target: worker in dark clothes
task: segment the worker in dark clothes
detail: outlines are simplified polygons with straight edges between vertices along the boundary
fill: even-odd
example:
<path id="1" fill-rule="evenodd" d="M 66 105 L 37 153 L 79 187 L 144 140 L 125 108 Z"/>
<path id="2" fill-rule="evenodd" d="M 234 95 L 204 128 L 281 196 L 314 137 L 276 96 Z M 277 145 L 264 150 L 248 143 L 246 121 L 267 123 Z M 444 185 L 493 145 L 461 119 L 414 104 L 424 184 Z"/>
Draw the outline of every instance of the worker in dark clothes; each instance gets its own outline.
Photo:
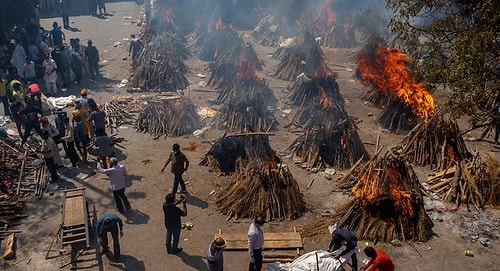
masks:
<path id="1" fill-rule="evenodd" d="M 186 198 L 182 196 L 176 201 L 175 197 L 175 193 L 171 193 L 165 197 L 165 201 L 163 205 L 164 219 L 166 230 L 166 249 L 169 254 L 176 254 L 184 250 L 178 246 L 182 226 L 181 221 L 181 217 L 185 217 L 187 215 Z M 175 205 L 182 203 L 182 209 Z"/>
<path id="2" fill-rule="evenodd" d="M 332 239 L 330 243 L 328 251 L 334 253 L 335 258 L 338 259 L 343 258 L 343 262 L 341 259 L 341 263 L 345 263 L 350 257 L 352 261 L 352 270 L 357 271 L 358 269 L 357 255 L 358 251 L 357 242 L 357 237 L 351 232 L 344 229 L 336 229 L 332 234 Z M 341 248 L 342 246 L 346 246 L 344 250 L 338 253 L 335 252 Z"/>
<path id="3" fill-rule="evenodd" d="M 102 249 L 101 250 L 101 254 L 106 254 L 109 252 L 107 232 L 111 233 L 113 241 L 114 257 L 117 261 L 120 257 L 120 247 L 118 235 L 119 233 L 121 238 L 123 235 L 123 223 L 121 219 L 117 216 L 113 214 L 102 214 L 98 221 L 96 228 L 97 237 Z"/>

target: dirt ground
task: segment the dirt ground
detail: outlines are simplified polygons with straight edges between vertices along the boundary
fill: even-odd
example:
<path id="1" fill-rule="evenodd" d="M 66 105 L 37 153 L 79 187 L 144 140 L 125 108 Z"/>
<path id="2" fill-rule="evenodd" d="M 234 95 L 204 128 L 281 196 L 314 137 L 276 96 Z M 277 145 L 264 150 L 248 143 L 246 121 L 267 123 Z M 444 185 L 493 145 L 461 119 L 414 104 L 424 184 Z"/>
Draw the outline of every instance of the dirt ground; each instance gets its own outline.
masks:
<path id="1" fill-rule="evenodd" d="M 202 138 L 188 137 L 153 140 L 149 135 L 138 133 L 129 125 L 120 128 L 119 135 L 128 141 L 123 143 L 126 148 L 117 148 L 117 157 L 130 173 L 130 179 L 126 192 L 134 209 L 122 215 L 118 214 L 124 221 L 124 236 L 121 240 L 122 261 L 114 263 L 104 257 L 100 268 L 91 251 L 81 257 L 90 261 L 79 263 L 79 267 L 89 267 L 88 270 L 128 270 L 132 271 L 149 270 L 206 270 L 205 261 L 207 247 L 214 234 L 220 229 L 224 232 L 246 232 L 250 223 L 248 219 L 229 221 L 216 210 L 210 192 L 226 181 L 226 177 L 217 177 L 198 164 L 202 156 L 210 147 L 209 141 L 221 136 L 224 131 L 210 130 Z M 427 242 L 411 245 L 405 242 L 398 246 L 388 243 L 376 244 L 391 255 L 397 270 L 433 271 L 438 270 L 499 270 L 500 244 L 499 240 L 500 214 L 499 210 L 489 209 L 480 213 L 461 208 L 456 212 L 431 212 L 436 236 Z M 98 213 L 115 213 L 113 200 L 108 181 L 95 170 L 97 165 L 93 162 L 79 170 L 68 167 L 60 171 L 64 179 L 56 185 L 51 184 L 41 200 L 28 200 L 26 212 L 29 216 L 22 221 L 22 233 L 18 234 L 16 259 L 0 265 L 8 270 L 57 270 L 69 260 L 68 249 L 62 251 L 62 255 L 45 261 L 44 257 L 61 220 L 62 189 L 86 187 L 89 204 L 96 207 Z M 79 28 L 77 32 L 66 32 L 66 40 L 77 36 L 84 42 L 90 37 L 101 52 L 103 78 L 95 82 L 84 81 L 83 86 L 91 90 L 89 95 L 102 104 L 122 94 L 127 94 L 124 89 L 117 87 L 118 83 L 129 76 L 130 60 L 121 60 L 127 56 L 126 37 L 140 31 L 134 21 L 142 15 L 141 8 L 134 2 L 124 2 L 107 3 L 108 12 L 112 15 L 102 19 L 86 16 L 71 17 L 72 27 Z M 324 49 L 328 65 L 337 75 L 341 93 L 346 101 L 346 109 L 351 116 L 359 121 L 359 134 L 371 154 L 378 135 L 382 144 L 388 150 L 400 142 L 403 136 L 391 133 L 377 126 L 376 118 L 380 110 L 366 104 L 359 98 L 366 88 L 354 78 L 356 50 Z M 187 146 L 191 140 L 199 144 L 197 150 L 184 152 L 192 163 L 184 179 L 188 182 L 188 216 L 183 220 L 194 222 L 194 229 L 182 231 L 180 245 L 185 250 L 177 255 L 168 255 L 165 250 L 165 231 L 163 223 L 162 203 L 166 194 L 171 191 L 173 175 L 160 171 L 173 143 Z M 297 220 L 272 222 L 265 225 L 265 232 L 290 231 L 319 217 L 322 211 L 331 210 L 347 200 L 348 196 L 331 192 L 336 180 L 330 181 L 317 174 L 296 167 L 290 159 L 284 158 L 284 162 L 288 164 L 304 195 L 309 211 Z M 276 62 L 269 56 L 275 49 L 257 46 L 256 51 L 266 67 L 261 74 L 275 91 L 280 100 L 276 110 L 276 115 L 280 125 L 276 135 L 270 137 L 271 145 L 279 154 L 298 136 L 282 128 L 294 114 L 286 114 L 279 110 L 293 109 L 286 104 L 286 89 L 291 83 L 274 79 L 268 75 Z M 208 79 L 207 63 L 196 59 L 186 61 L 192 72 L 188 76 L 192 89 L 184 91 L 197 106 L 208 106 L 207 100 L 216 98 L 216 93 L 197 91 L 199 81 Z M 225 271 L 247 270 L 248 253 L 225 251 Z M 304 252 L 326 248 L 331 236 L 325 231 L 325 235 L 315 239 L 304 239 Z M 467 142 L 469 150 L 484 152 L 494 150 L 489 142 Z M 439 208 L 451 205 L 435 199 L 426 199 L 426 205 Z M 481 245 L 477 238 L 488 238 L 494 247 L 490 249 Z M 427 168 L 414 168 L 422 181 L 429 172 Z M 41 20 L 47 30 L 54 20 L 61 21 L 60 17 Z M 66 94 L 77 94 L 80 86 L 71 86 Z M 473 250 L 474 257 L 463 256 L 464 249 Z M 310 189 L 305 189 L 313 177 L 315 181 Z M 58 244 L 54 244 L 55 249 L 51 256 L 57 255 Z M 206 79 L 197 78 L 198 73 L 207 75 Z M 460 124 L 462 129 L 468 128 L 465 121 Z M 360 240 L 359 245 L 362 250 L 366 243 Z M 481 132 L 475 131 L 470 136 L 476 136 Z M 121 41 L 123 46 L 112 46 Z"/>

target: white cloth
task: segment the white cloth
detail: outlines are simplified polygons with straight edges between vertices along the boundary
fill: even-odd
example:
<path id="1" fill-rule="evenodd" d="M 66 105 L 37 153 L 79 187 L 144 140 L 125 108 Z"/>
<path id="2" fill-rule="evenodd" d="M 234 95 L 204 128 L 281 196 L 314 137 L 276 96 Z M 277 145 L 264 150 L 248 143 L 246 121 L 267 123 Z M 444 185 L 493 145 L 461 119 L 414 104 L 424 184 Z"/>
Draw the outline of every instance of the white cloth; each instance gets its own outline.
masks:
<path id="1" fill-rule="evenodd" d="M 11 64 L 15 66 L 17 68 L 18 74 L 20 77 L 24 77 L 24 65 L 26 61 L 26 55 L 24 47 L 18 44 L 17 44 L 14 50 L 11 60 Z"/>
<path id="2" fill-rule="evenodd" d="M 43 65 L 43 67 L 45 72 L 44 79 L 47 82 L 55 83 L 57 80 L 57 72 L 53 70 L 57 69 L 57 65 L 55 61 L 51 58 L 44 60 Z"/>
<path id="3" fill-rule="evenodd" d="M 331 253 L 324 251 L 321 250 L 317 251 L 313 251 L 305 254 L 294 260 L 293 262 L 284 264 L 279 262 L 267 264 L 266 271 L 336 271 L 343 270 L 341 266 L 345 265 L 346 259 L 345 257 L 340 257 L 339 259 L 335 259 Z"/>
<path id="4" fill-rule="evenodd" d="M 30 63 L 25 63 L 24 66 L 24 72 L 25 76 L 23 76 L 25 79 L 30 78 L 34 78 L 36 77 L 35 64 L 33 61 L 28 62 Z"/>

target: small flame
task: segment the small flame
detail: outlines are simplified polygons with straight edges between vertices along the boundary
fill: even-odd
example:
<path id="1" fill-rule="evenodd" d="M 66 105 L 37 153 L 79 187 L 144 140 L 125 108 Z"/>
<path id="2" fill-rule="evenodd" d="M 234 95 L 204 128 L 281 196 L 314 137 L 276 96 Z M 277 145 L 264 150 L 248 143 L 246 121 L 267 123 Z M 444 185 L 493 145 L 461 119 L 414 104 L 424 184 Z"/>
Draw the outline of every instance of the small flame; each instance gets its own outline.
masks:
<path id="1" fill-rule="evenodd" d="M 359 55 L 357 59 L 357 69 L 363 81 L 368 84 L 372 85 L 380 90 L 394 94 L 404 103 L 409 107 L 416 116 L 423 119 L 427 119 L 434 115 L 435 111 L 434 101 L 432 96 L 425 88 L 423 83 L 416 81 L 406 66 L 409 60 L 399 49 L 382 46 L 379 42 L 375 47 L 374 57 L 367 55 Z"/>
<path id="2" fill-rule="evenodd" d="M 335 12 L 330 9 L 332 0 L 325 0 L 320 6 L 318 11 L 318 15 L 316 19 L 314 21 L 315 26 L 321 29 L 324 28 L 328 31 L 334 27 L 335 26 L 336 16 Z"/>
<path id="3" fill-rule="evenodd" d="M 216 30 L 233 30 L 233 28 L 232 24 L 225 24 L 222 19 L 222 17 L 219 17 L 216 22 Z"/>

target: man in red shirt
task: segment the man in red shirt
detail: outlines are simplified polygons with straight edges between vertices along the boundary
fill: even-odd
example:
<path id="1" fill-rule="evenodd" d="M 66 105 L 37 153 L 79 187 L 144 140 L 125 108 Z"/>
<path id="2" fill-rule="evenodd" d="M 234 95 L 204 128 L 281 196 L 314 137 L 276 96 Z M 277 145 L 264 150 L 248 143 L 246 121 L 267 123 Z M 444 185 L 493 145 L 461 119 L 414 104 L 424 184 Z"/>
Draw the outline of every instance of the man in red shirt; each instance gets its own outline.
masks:
<path id="1" fill-rule="evenodd" d="M 369 246 L 364 249 L 364 251 L 365 255 L 370 258 L 370 259 L 367 264 L 362 267 L 361 269 L 363 269 L 367 271 L 394 271 L 394 265 L 391 260 L 390 256 L 383 251 L 379 249 L 375 249 Z"/>

